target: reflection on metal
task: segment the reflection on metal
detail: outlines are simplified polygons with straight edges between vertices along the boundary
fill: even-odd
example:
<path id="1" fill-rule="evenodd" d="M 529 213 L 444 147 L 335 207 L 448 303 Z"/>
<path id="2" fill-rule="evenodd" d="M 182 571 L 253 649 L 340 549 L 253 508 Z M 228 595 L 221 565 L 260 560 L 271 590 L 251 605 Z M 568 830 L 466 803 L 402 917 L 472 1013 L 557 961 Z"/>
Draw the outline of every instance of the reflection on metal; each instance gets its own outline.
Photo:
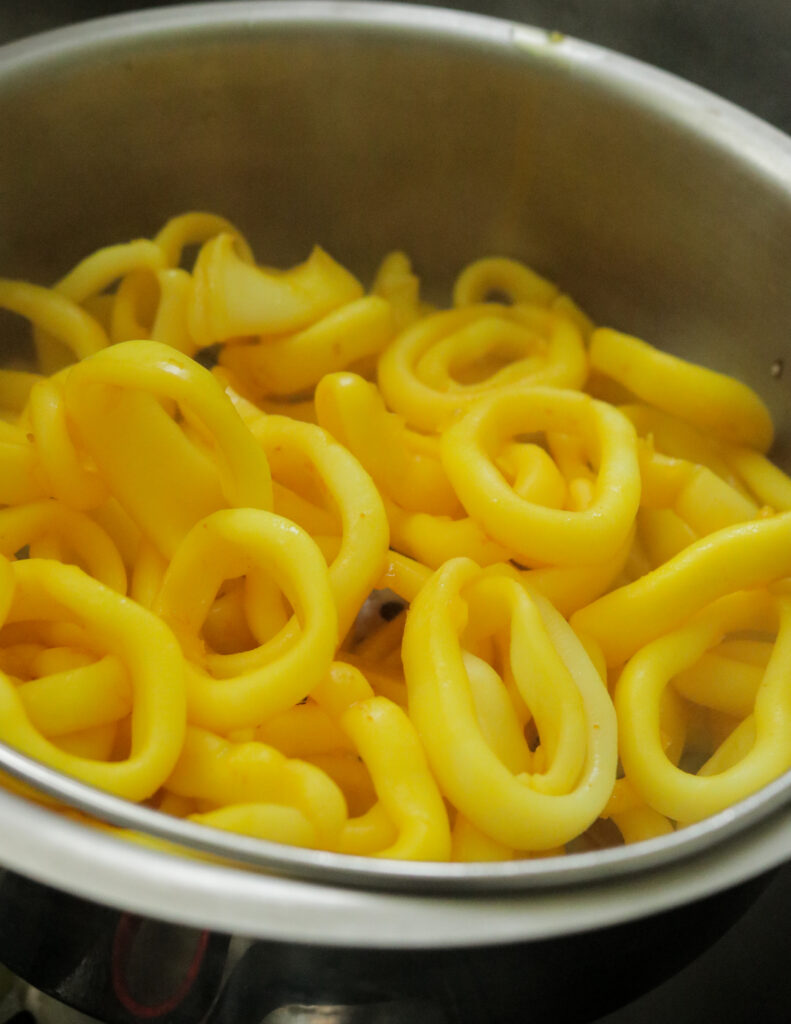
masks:
<path id="1" fill-rule="evenodd" d="M 268 1014 L 260 1024 L 445 1024 L 447 1018 L 434 1006 L 418 1001 L 405 1001 L 350 1005 L 320 1005 L 292 1004 L 276 1009 Z"/>
<path id="2" fill-rule="evenodd" d="M 289 1003 L 268 1012 L 264 1017 L 240 1018 L 234 1024 L 447 1024 L 447 1019 L 438 1008 L 420 1000 L 399 1000 L 401 1001 L 349 1004 L 323 1004 Z M 95 1018 L 89 1017 L 13 977 L 0 967 L 3 982 L 8 984 L 0 1003 L 0 1024 L 102 1024 Z M 215 1017 L 210 1013 L 200 1020 L 195 1020 L 190 1024 L 211 1024 Z"/>
<path id="3" fill-rule="evenodd" d="M 18 979 L 14 979 L 13 984 L 0 1002 L 0 1024 L 102 1024 L 94 1018 L 88 1017 L 57 1000 L 46 995 Z"/>

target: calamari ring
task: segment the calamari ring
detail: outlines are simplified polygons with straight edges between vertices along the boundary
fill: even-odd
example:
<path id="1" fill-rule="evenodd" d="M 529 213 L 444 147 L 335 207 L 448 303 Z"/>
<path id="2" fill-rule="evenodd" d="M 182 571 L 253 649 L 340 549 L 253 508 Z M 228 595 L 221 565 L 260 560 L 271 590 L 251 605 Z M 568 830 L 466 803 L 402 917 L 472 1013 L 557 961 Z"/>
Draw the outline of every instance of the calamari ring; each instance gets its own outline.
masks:
<path id="1" fill-rule="evenodd" d="M 77 303 L 55 290 L 25 282 L 0 279 L 0 307 L 24 317 L 32 323 L 35 331 L 40 332 L 45 336 L 43 341 L 46 351 L 42 351 L 46 365 L 41 368 L 46 372 L 54 372 L 72 359 L 82 359 L 103 349 L 109 344 L 109 340 L 100 323 Z"/>
<path id="2" fill-rule="evenodd" d="M 708 604 L 736 590 L 768 584 L 791 575 L 791 512 L 726 528 L 696 541 L 667 562 L 633 582 L 603 596 L 575 613 L 570 621 L 577 632 L 591 637 L 600 645 L 610 666 L 620 665 L 648 643 L 678 627 Z"/>
<path id="3" fill-rule="evenodd" d="M 316 845 L 326 849 L 334 849 L 347 817 L 346 803 L 341 791 L 325 772 L 302 760 L 286 757 L 272 746 L 256 741 L 234 743 L 212 732 L 191 725 L 187 727 L 183 746 L 177 762 L 165 785 L 167 791 L 183 798 L 197 798 L 220 806 L 270 803 L 293 808 L 305 816 L 315 830 Z M 244 820 L 237 818 L 235 830 L 247 831 Z"/>
<path id="4" fill-rule="evenodd" d="M 428 432 L 443 429 L 483 393 L 519 382 L 564 388 L 580 388 L 584 382 L 587 371 L 587 360 L 581 336 L 576 326 L 562 314 L 535 306 L 502 306 L 494 304 L 482 304 L 428 315 L 399 335 L 380 357 L 378 372 L 379 387 L 389 407 L 400 414 L 412 428 Z M 463 383 L 463 378 L 474 370 L 482 380 Z"/>
<path id="5" fill-rule="evenodd" d="M 457 307 L 465 307 L 486 302 L 491 293 L 496 292 L 506 294 L 511 303 L 549 306 L 559 293 L 558 287 L 518 260 L 498 257 L 486 257 L 468 264 L 457 277 L 453 289 L 453 304 Z"/>
<path id="6" fill-rule="evenodd" d="M 167 265 L 174 268 L 178 267 L 182 260 L 184 248 L 203 243 L 220 234 L 230 234 L 233 238 L 237 249 L 245 260 L 253 262 L 253 254 L 244 236 L 232 223 L 223 217 L 215 214 L 201 211 L 191 211 L 176 216 L 168 220 L 152 240 L 162 251 Z"/>
<path id="7" fill-rule="evenodd" d="M 262 338 L 254 344 L 232 344 L 224 347 L 220 357 L 221 364 L 243 379 L 251 379 L 256 391 L 264 395 L 284 397 L 301 393 L 313 388 L 327 374 L 358 364 L 360 360 L 377 355 L 392 338 L 395 327 L 390 303 L 378 296 L 366 296 L 347 303 L 300 331 L 280 337 Z"/>
<path id="8" fill-rule="evenodd" d="M 10 558 L 21 549 L 44 538 L 55 538 L 65 544 L 93 578 L 119 594 L 125 594 L 127 589 L 126 570 L 117 548 L 107 533 L 89 517 L 56 501 L 42 501 L 0 510 L 0 553 Z"/>
<path id="9" fill-rule="evenodd" d="M 466 511 L 492 537 L 527 565 L 552 565 L 575 566 L 606 562 L 623 546 L 633 525 L 641 497 L 635 430 L 620 412 L 579 392 L 522 386 L 496 391 L 479 399 L 441 438 L 441 455 L 446 471 Z M 515 435 L 541 431 L 580 435 L 588 441 L 591 460 L 599 465 L 592 504 L 579 511 L 551 508 L 527 501 L 516 493 L 492 460 Z"/>
<path id="10" fill-rule="evenodd" d="M 57 375 L 37 382 L 32 388 L 27 405 L 27 410 L 39 460 L 48 480 L 53 496 L 72 508 L 82 511 L 92 509 L 103 503 L 108 498 L 107 489 L 100 476 L 86 467 L 71 435 L 61 387 L 62 376 Z"/>
<path id="11" fill-rule="evenodd" d="M 339 551 L 329 566 L 329 575 L 337 609 L 340 636 L 348 631 L 361 606 L 378 580 L 385 566 L 389 544 L 389 530 L 382 501 L 372 480 L 354 457 L 322 428 L 275 415 L 261 415 L 250 427 L 253 436 L 267 455 L 278 448 L 282 456 L 305 459 L 313 469 L 321 486 L 330 496 L 339 513 L 341 524 L 341 543 Z"/>
<path id="12" fill-rule="evenodd" d="M 88 629 L 94 641 L 119 657 L 127 671 L 134 699 L 131 717 L 131 753 L 126 760 L 104 763 L 70 755 L 45 739 L 30 722 L 17 690 L 4 674 L 0 674 L 0 739 L 54 769 L 136 802 L 148 798 L 163 784 L 178 759 L 184 736 L 186 715 L 183 659 L 174 636 L 164 623 L 135 603 L 104 586 L 74 566 L 33 559 L 12 563 L 13 595 L 5 623 L 43 620 L 56 623 L 66 620 Z"/>
<path id="13" fill-rule="evenodd" d="M 165 258 L 161 248 L 154 242 L 144 239 L 113 245 L 97 250 L 78 263 L 72 270 L 55 285 L 56 292 L 81 305 L 93 296 L 104 291 L 115 281 L 134 271 L 143 269 L 155 272 L 165 267 Z"/>
<path id="14" fill-rule="evenodd" d="M 412 323 L 421 316 L 420 289 L 420 281 L 412 271 L 410 260 L 402 251 L 392 251 L 385 256 L 378 267 L 370 292 L 387 300 L 391 307 L 396 327 L 400 331 Z"/>
<path id="15" fill-rule="evenodd" d="M 189 332 L 188 315 L 192 292 L 192 279 L 188 272 L 179 268 L 165 268 L 154 271 L 143 269 L 133 271 L 124 278 L 112 299 L 109 315 L 109 329 L 112 342 L 118 344 L 130 340 L 149 339 L 166 344 L 189 355 L 195 354 L 197 347 Z"/>
<path id="16" fill-rule="evenodd" d="M 316 389 L 315 400 L 319 422 L 360 461 L 378 486 L 389 522 L 393 547 L 435 568 L 454 556 L 467 555 L 484 566 L 507 559 L 511 553 L 488 537 L 478 524 L 465 516 L 440 461 L 437 439 L 417 434 L 406 427 L 400 417 L 387 411 L 376 387 L 353 373 L 338 373 L 323 377 Z"/>
<path id="17" fill-rule="evenodd" d="M 365 852 L 378 857 L 417 860 L 447 860 L 450 853 L 450 829 L 447 812 L 414 727 L 404 711 L 390 700 L 374 694 L 361 672 L 349 664 L 334 662 L 327 678 L 313 692 L 314 699 L 334 719 L 353 742 L 371 775 L 381 807 L 397 831 L 397 838 L 382 848 Z M 346 852 L 351 852 L 351 836 L 347 835 L 344 840 Z M 348 824 L 353 832 L 360 824 L 352 821 Z"/>
<path id="18" fill-rule="evenodd" d="M 775 597 L 762 590 L 733 593 L 707 607 L 689 623 L 650 642 L 633 656 L 620 675 L 614 694 L 620 733 L 620 752 L 626 776 L 651 807 L 670 818 L 687 824 L 709 816 L 746 797 L 791 767 L 791 691 L 788 686 L 787 667 L 791 658 L 791 599 Z M 739 759 L 712 774 L 696 775 L 680 770 L 665 754 L 659 720 L 659 700 L 673 676 L 690 668 L 731 631 L 767 629 L 767 619 L 777 630 L 777 639 L 756 694 L 752 716 L 754 741 Z"/>
<path id="19" fill-rule="evenodd" d="M 89 655 L 83 655 L 84 663 L 49 672 L 19 685 L 17 691 L 31 724 L 45 737 L 60 737 L 116 723 L 127 716 L 133 708 L 133 699 L 126 671 L 120 659 L 112 654 L 95 660 Z M 72 654 L 82 653 L 67 649 Z"/>
<path id="20" fill-rule="evenodd" d="M 221 510 L 199 522 L 182 542 L 169 565 L 153 609 L 175 631 L 187 659 L 187 701 L 189 722 L 219 732 L 259 725 L 273 715 L 286 710 L 308 695 L 327 673 L 338 642 L 337 616 L 326 564 L 314 541 L 296 525 L 271 513 L 252 509 Z M 279 635 L 255 650 L 255 668 L 232 678 L 216 679 L 206 671 L 206 649 L 199 632 L 222 581 L 244 575 L 253 570 L 264 571 L 285 594 L 295 614 Z"/>
<path id="21" fill-rule="evenodd" d="M 609 797 L 615 781 L 617 750 L 615 714 L 603 681 L 565 620 L 539 595 L 529 596 L 523 585 L 501 576 L 487 576 L 470 560 L 458 558 L 435 573 L 413 600 L 406 624 L 403 652 L 411 715 L 421 737 L 431 765 L 445 795 L 480 830 L 507 848 L 526 850 L 554 849 L 580 834 L 598 817 Z M 495 581 L 506 605 L 511 607 L 512 670 L 521 675 L 528 697 L 537 703 L 537 692 L 528 670 L 535 652 L 542 652 L 538 663 L 566 682 L 561 702 L 570 712 L 564 725 L 556 714 L 555 740 L 557 755 L 578 743 L 577 730 L 582 729 L 582 763 L 573 779 L 573 751 L 563 755 L 563 769 L 552 782 L 569 784 L 563 792 L 541 792 L 541 774 L 513 775 L 486 743 L 475 713 L 459 640 L 468 615 L 465 588 Z M 543 694 L 548 704 L 544 717 L 551 734 L 551 701 L 561 699 L 548 676 Z M 476 615 L 485 607 L 485 601 L 477 600 Z M 578 723 L 567 734 L 572 720 Z"/>
<path id="22" fill-rule="evenodd" d="M 193 298 L 189 315 L 190 333 L 200 348 L 233 338 L 269 334 L 281 334 L 304 328 L 330 311 L 362 296 L 363 290 L 356 278 L 319 247 L 315 247 L 306 261 L 285 271 L 271 271 L 250 261 L 249 252 L 240 251 L 237 238 L 229 233 L 222 233 L 205 243 L 201 249 L 193 271 Z"/>
<path id="23" fill-rule="evenodd" d="M 180 352 L 154 341 L 133 341 L 107 350 L 70 368 L 62 383 L 67 411 L 81 444 L 96 464 L 109 489 L 164 555 L 170 556 L 193 524 L 225 503 L 233 507 L 272 508 L 271 477 L 266 458 L 210 372 Z M 193 444 L 160 404 L 161 399 L 174 402 L 208 435 L 203 440 L 208 451 Z M 140 454 L 145 437 L 159 455 L 156 465 Z"/>
<path id="24" fill-rule="evenodd" d="M 49 496 L 50 488 L 37 451 L 32 433 L 15 424 L 7 423 L 0 419 L 0 505 L 16 505 L 38 500 Z"/>
<path id="25" fill-rule="evenodd" d="M 440 461 L 437 438 L 418 434 L 406 427 L 401 417 L 388 411 L 376 386 L 354 373 L 327 374 L 317 385 L 314 398 L 319 423 L 340 443 L 347 447 L 372 477 L 380 490 L 406 511 L 442 515 L 457 515 L 463 512 Z"/>
<path id="26" fill-rule="evenodd" d="M 592 368 L 619 382 L 644 401 L 726 441 L 748 445 L 764 452 L 772 445 L 773 427 L 768 409 L 752 389 L 737 379 L 694 364 L 659 350 L 639 339 L 608 328 L 599 328 L 591 336 L 590 355 Z"/>

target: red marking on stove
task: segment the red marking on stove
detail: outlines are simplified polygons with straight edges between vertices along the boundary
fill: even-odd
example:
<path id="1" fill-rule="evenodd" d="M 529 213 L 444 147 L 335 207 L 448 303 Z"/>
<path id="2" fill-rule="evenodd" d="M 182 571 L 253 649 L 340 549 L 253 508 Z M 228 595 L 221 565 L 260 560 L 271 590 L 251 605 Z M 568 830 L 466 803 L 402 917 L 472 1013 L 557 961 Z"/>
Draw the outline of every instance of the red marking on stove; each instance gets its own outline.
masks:
<path id="1" fill-rule="evenodd" d="M 180 985 L 167 999 L 155 1004 L 140 1003 L 129 991 L 126 978 L 126 970 L 134 941 L 141 927 L 145 922 L 140 918 L 125 914 L 121 917 L 114 936 L 112 956 L 112 979 L 115 995 L 123 1007 L 136 1018 L 147 1020 L 162 1016 L 178 1007 L 189 993 L 197 977 L 207 949 L 210 934 L 207 930 L 200 933 L 196 949 Z"/>

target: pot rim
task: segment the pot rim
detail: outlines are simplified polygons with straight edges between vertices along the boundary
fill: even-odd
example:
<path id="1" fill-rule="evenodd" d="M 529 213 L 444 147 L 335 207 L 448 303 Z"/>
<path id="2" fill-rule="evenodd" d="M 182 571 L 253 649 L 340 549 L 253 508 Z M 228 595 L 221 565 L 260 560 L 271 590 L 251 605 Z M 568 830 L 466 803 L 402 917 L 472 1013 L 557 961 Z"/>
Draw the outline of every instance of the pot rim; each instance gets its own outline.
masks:
<path id="1" fill-rule="evenodd" d="M 115 909 L 179 925 L 250 938 L 346 948 L 413 949 L 481 947 L 549 939 L 580 932 L 593 931 L 670 910 L 741 884 L 782 864 L 791 848 L 791 815 L 779 812 L 756 824 L 750 834 L 738 834 L 727 844 L 637 875 L 618 875 L 582 885 L 566 885 L 496 894 L 458 891 L 453 894 L 368 890 L 260 873 L 152 849 L 69 819 L 0 790 L 0 816 L 4 825 L 0 854 L 5 867 L 35 881 Z"/>
<path id="2" fill-rule="evenodd" d="M 542 938 L 616 923 L 702 897 L 770 869 L 786 859 L 791 828 L 791 772 L 730 809 L 675 834 L 628 847 L 560 858 L 489 865 L 408 864 L 307 851 L 252 840 L 273 874 L 267 875 L 237 866 L 186 859 L 123 841 L 0 791 L 0 817 L 6 826 L 0 857 L 9 868 L 46 884 L 136 913 L 250 936 L 327 944 L 394 947 L 459 946 Z M 527 26 L 482 15 L 402 4 L 312 0 L 233 0 L 110 16 L 0 46 L 0 91 L 40 71 L 143 46 L 229 34 L 315 29 L 378 32 L 496 50 L 505 59 L 548 65 L 618 93 L 723 152 L 791 200 L 791 138 L 733 104 L 671 74 L 601 47 Z M 213 843 L 223 853 L 245 851 L 245 837 L 222 836 Z M 82 786 L 97 802 L 108 796 Z M 135 824 L 133 812 L 119 823 Z"/>

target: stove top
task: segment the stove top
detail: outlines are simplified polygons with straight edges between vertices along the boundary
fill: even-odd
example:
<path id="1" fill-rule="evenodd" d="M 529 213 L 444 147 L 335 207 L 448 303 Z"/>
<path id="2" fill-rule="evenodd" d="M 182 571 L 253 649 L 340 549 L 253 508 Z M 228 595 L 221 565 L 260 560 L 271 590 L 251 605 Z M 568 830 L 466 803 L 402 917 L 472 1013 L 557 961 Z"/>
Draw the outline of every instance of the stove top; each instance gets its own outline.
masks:
<path id="1" fill-rule="evenodd" d="M 598 1024 L 644 1024 L 648 1021 L 672 1020 L 674 1024 L 703 1024 L 715 1020 L 723 1024 L 787 1024 L 791 1019 L 791 972 L 788 968 L 788 949 L 791 936 L 791 866 L 780 869 L 752 907 L 714 946 L 670 980 L 624 1008 L 599 1019 Z M 293 1003 L 269 1010 L 263 1018 L 249 1021 L 238 1020 L 238 1024 L 431 1024 L 452 1024 L 434 1008 L 414 1003 L 355 1005 L 307 1005 Z M 47 996 L 0 968 L 0 1024 L 102 1024 Z M 203 1020 L 194 1024 L 212 1024 L 212 1009 Z M 167 1024 L 166 1015 L 158 1019 L 160 1024 Z"/>

